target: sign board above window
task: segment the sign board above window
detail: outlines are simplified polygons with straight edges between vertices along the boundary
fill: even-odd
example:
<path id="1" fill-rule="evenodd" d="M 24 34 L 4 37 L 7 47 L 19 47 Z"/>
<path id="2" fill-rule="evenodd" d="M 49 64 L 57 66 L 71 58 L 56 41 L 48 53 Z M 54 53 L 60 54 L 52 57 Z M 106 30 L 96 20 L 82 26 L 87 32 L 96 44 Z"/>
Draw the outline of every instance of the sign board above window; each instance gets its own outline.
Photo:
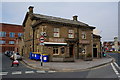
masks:
<path id="1" fill-rule="evenodd" d="M 49 38 L 49 42 L 55 42 L 64 43 L 65 41 L 65 39 L 63 38 Z"/>

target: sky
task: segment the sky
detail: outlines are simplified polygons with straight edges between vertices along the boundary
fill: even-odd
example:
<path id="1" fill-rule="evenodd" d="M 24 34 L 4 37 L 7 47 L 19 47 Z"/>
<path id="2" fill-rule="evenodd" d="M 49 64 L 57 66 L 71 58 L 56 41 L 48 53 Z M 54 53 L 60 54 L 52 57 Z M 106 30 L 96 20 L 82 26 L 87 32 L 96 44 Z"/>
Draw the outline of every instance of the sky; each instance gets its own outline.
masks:
<path id="1" fill-rule="evenodd" d="M 51 16 L 64 18 L 73 20 L 72 19 L 72 16 L 76 15 L 78 16 L 78 20 L 82 22 L 87 23 L 88 25 L 96 27 L 98 34 L 101 35 L 102 39 L 102 41 L 111 41 L 116 37 L 118 36 L 118 2 L 3 2 L 1 3 L 2 5 L 2 21 L 0 21 L 0 22 L 5 23 L 15 24 L 22 25 L 22 23 L 25 17 L 26 12 L 28 11 L 28 7 L 30 6 L 34 6 L 34 13 L 46 15 Z"/>

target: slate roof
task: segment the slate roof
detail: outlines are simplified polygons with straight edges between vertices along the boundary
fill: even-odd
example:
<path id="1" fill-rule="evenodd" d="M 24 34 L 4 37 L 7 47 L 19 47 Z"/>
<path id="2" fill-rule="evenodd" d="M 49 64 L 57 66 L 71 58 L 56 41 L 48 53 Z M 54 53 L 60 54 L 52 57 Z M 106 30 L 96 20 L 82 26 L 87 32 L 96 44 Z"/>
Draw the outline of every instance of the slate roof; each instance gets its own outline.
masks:
<path id="1" fill-rule="evenodd" d="M 42 21 L 52 22 L 65 24 L 69 25 L 73 25 L 78 26 L 88 27 L 92 29 L 96 29 L 94 28 L 96 27 L 90 26 L 89 25 L 79 21 L 76 21 L 68 19 L 61 18 L 57 17 L 50 16 L 39 14 L 34 14 L 36 13 L 29 14 L 29 12 L 27 12 L 25 18 L 23 22 L 23 27 L 25 27 L 25 24 L 27 19 L 30 14 L 31 16 L 32 14 L 31 19 L 35 20 L 34 19 L 40 20 L 39 19 Z M 37 22 L 36 24 L 38 24 Z"/>
<path id="2" fill-rule="evenodd" d="M 46 20 L 54 22 L 56 22 L 68 24 L 78 25 L 83 26 L 88 26 L 88 25 L 82 22 L 78 21 L 76 21 L 68 19 L 61 18 L 50 16 L 43 15 L 39 14 L 33 14 L 34 17 Z"/>
<path id="3" fill-rule="evenodd" d="M 99 35 L 93 34 L 93 38 L 103 38 Z"/>

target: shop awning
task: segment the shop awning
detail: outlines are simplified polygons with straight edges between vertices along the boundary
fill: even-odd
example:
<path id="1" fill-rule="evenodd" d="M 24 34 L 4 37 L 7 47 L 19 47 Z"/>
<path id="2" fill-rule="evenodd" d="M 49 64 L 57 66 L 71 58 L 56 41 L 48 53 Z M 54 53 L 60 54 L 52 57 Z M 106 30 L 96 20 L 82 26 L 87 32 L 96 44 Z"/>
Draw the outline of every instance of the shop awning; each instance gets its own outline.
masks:
<path id="1" fill-rule="evenodd" d="M 67 43 L 61 43 L 49 42 L 44 42 L 45 46 L 67 46 Z"/>

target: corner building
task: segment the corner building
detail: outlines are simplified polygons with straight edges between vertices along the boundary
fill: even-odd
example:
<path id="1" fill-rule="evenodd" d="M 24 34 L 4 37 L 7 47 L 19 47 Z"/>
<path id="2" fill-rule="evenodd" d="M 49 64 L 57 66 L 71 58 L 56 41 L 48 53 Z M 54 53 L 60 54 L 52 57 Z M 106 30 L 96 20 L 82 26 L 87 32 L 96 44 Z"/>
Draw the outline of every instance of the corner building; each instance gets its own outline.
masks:
<path id="1" fill-rule="evenodd" d="M 82 57 L 79 55 L 84 54 L 91 54 L 91 57 L 93 57 L 93 29 L 95 29 L 95 27 L 89 26 L 90 25 L 84 23 L 77 20 L 77 16 L 73 16 L 73 20 L 72 20 L 61 18 L 50 16 L 49 16 L 38 14 L 33 13 L 33 8 L 35 8 L 31 6 L 27 9 L 29 9 L 29 12 L 27 12 L 25 18 L 23 22 L 24 32 L 24 47 L 23 45 L 24 51 L 24 55 L 27 57 L 29 57 L 29 53 L 32 52 L 40 52 L 44 53 L 49 54 L 49 61 L 74 61 L 75 59 L 79 59 Z M 42 36 L 44 33 L 44 40 L 42 43 L 45 45 L 41 45 L 41 34 Z"/>

